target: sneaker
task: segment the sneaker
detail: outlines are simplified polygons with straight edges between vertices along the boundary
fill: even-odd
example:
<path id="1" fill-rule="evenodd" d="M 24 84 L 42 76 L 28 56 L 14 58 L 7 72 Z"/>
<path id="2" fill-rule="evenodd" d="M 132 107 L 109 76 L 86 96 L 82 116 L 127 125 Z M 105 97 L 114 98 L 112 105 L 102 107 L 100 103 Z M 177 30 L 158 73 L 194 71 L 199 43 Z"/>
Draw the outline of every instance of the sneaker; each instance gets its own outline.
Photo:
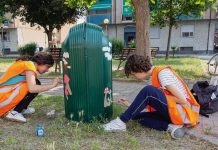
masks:
<path id="1" fill-rule="evenodd" d="M 171 132 L 171 135 L 173 139 L 178 139 L 182 138 L 185 134 L 187 130 L 185 126 L 181 125 L 179 125 L 169 124 L 168 127 L 167 131 Z"/>
<path id="2" fill-rule="evenodd" d="M 22 113 L 23 115 L 27 115 L 35 113 L 35 108 L 31 107 L 27 107 L 29 108 L 23 110 Z"/>
<path id="3" fill-rule="evenodd" d="M 24 118 L 24 116 L 20 113 L 19 113 L 16 111 L 11 111 L 13 112 L 9 112 L 6 116 L 7 119 L 10 120 L 14 121 L 21 122 L 25 123 L 26 122 L 26 118 Z"/>
<path id="4" fill-rule="evenodd" d="M 113 132 L 126 131 L 126 124 L 121 120 L 120 119 L 118 116 L 117 118 L 104 125 L 103 126 L 104 130 L 109 132 Z"/>

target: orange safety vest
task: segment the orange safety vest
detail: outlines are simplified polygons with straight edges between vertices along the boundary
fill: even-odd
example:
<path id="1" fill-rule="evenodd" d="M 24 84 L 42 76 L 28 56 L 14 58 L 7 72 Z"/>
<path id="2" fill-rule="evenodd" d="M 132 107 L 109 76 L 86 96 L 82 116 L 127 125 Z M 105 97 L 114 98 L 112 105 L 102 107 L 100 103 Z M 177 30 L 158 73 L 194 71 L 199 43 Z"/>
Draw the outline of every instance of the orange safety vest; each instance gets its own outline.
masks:
<path id="1" fill-rule="evenodd" d="M 162 90 L 167 98 L 168 108 L 169 113 L 172 123 L 176 125 L 182 125 L 195 126 L 198 122 L 200 106 L 197 102 L 192 94 L 185 83 L 184 82 L 179 76 L 178 74 L 171 69 L 171 67 L 166 67 L 158 66 L 160 67 L 155 67 L 152 73 L 152 86 L 157 87 L 155 88 L 160 88 L 161 86 L 160 82 L 158 78 L 158 75 L 160 71 L 166 68 L 170 69 L 174 74 L 181 82 L 185 88 L 190 98 L 186 100 L 189 102 L 186 104 L 177 104 L 172 96 L 173 96 L 170 92 L 166 90 Z"/>
<path id="2" fill-rule="evenodd" d="M 2 116 L 13 108 L 25 97 L 28 92 L 28 88 L 27 84 L 26 79 L 17 83 L 9 85 L 2 85 L 14 77 L 18 76 L 19 75 L 28 70 L 31 71 L 32 71 L 36 74 L 34 75 L 37 76 L 37 71 L 35 66 L 33 62 L 29 61 L 17 61 L 9 67 L 9 69 L 1 76 L 0 77 L 0 117 Z"/>

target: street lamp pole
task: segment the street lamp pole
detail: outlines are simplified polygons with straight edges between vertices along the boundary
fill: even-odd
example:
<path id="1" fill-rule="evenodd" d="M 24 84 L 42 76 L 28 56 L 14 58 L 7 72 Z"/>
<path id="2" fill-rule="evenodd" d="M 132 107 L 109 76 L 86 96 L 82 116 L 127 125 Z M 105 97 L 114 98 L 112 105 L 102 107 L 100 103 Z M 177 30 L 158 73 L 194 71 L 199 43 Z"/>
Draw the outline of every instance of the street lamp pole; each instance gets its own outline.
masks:
<path id="1" fill-rule="evenodd" d="M 109 23 L 109 19 L 105 18 L 107 19 L 104 19 L 104 23 L 106 27 L 106 34 L 108 37 L 108 30 L 107 26 Z"/>

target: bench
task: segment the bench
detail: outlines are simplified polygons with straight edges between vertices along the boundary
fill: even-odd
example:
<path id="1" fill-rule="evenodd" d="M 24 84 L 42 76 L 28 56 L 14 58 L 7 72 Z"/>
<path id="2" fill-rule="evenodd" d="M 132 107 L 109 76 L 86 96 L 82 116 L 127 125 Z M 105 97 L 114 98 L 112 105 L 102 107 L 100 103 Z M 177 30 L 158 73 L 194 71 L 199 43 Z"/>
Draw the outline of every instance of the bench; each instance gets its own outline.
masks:
<path id="1" fill-rule="evenodd" d="M 52 56 L 54 60 L 55 64 L 55 72 L 56 74 L 58 69 L 59 73 L 61 73 L 61 62 L 63 57 L 62 50 L 61 48 L 50 48 L 50 53 Z"/>
<path id="2" fill-rule="evenodd" d="M 115 60 L 119 60 L 119 64 L 117 69 L 118 71 L 122 63 L 126 60 L 128 56 L 135 53 L 135 48 L 125 48 L 123 49 L 121 54 L 116 56 L 114 59 Z"/>
<path id="3" fill-rule="evenodd" d="M 151 52 L 151 57 L 152 59 L 155 58 L 156 55 L 158 51 L 158 48 L 150 48 Z"/>
<path id="4" fill-rule="evenodd" d="M 118 71 L 120 67 L 123 62 L 126 61 L 127 57 L 130 55 L 135 53 L 136 49 L 134 48 L 125 48 L 123 49 L 121 54 L 116 56 L 115 58 L 114 56 L 114 60 L 119 60 L 119 64 L 117 69 Z M 151 48 L 151 55 L 152 59 L 155 58 L 156 54 L 157 54 L 158 48 Z"/>

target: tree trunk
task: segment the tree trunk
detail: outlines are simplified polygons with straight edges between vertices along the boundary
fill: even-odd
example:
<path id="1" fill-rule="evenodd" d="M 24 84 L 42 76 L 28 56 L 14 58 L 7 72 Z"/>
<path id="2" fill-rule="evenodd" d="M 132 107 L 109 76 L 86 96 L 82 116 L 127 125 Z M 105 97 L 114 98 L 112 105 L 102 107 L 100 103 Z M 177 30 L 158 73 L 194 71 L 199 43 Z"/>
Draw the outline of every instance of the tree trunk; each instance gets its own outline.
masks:
<path id="1" fill-rule="evenodd" d="M 149 7 L 149 0 L 132 0 L 133 5 L 135 9 L 136 14 L 136 54 L 141 55 L 146 57 L 148 56 L 151 58 L 150 46 L 149 39 L 150 20 Z"/>
<path id="2" fill-rule="evenodd" d="M 165 59 L 166 61 L 169 57 L 169 53 L 171 41 L 172 25 L 170 25 L 169 28 L 168 40 L 167 45 L 166 57 Z M 170 22 L 170 24 L 171 24 L 171 23 Z"/>
<path id="3" fill-rule="evenodd" d="M 52 35 L 53 29 L 50 29 L 45 31 L 47 35 L 48 41 L 48 46 L 49 48 L 52 47 Z"/>
<path id="4" fill-rule="evenodd" d="M 53 29 L 50 25 L 48 29 L 46 26 L 43 26 L 44 29 L 46 34 L 47 34 L 48 42 L 48 47 L 50 48 L 52 45 L 52 31 L 53 33 L 54 27 Z"/>
<path id="5" fill-rule="evenodd" d="M 52 45 L 52 31 L 50 30 L 46 33 L 48 38 L 48 44 L 50 48 Z"/>
<path id="6" fill-rule="evenodd" d="M 212 10 L 210 9 L 209 23 L 208 26 L 208 32 L 207 43 L 207 47 L 206 54 L 209 54 L 209 46 L 210 34 L 211 24 L 211 20 Z"/>
<path id="7" fill-rule="evenodd" d="M 169 30 L 168 39 L 167 48 L 165 61 L 166 60 L 169 58 L 169 53 L 171 40 L 172 26 L 173 28 L 172 21 L 172 12 L 173 14 L 172 9 L 172 0 L 170 0 L 170 12 L 169 25 Z"/>

